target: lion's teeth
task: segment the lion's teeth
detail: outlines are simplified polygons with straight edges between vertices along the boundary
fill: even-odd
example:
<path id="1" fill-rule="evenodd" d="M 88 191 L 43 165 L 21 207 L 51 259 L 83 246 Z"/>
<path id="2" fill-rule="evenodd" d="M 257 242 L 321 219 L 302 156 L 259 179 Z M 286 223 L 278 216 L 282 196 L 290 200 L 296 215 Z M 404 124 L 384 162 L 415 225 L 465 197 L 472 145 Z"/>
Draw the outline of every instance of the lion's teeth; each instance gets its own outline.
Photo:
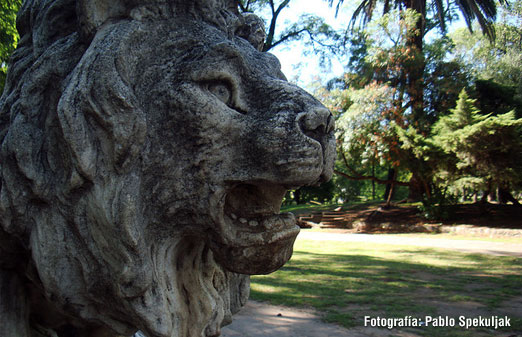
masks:
<path id="1" fill-rule="evenodd" d="M 237 215 L 236 215 L 233 213 L 231 213 L 230 216 L 233 220 L 236 220 L 237 219 Z"/>
<path id="2" fill-rule="evenodd" d="M 243 218 L 239 218 L 239 222 L 243 224 L 245 224 L 249 221 L 247 219 Z"/>
<path id="3" fill-rule="evenodd" d="M 286 228 L 295 226 L 295 218 L 293 214 L 289 213 L 285 213 L 283 214 L 270 216 L 263 219 L 262 224 L 267 230 L 274 230 L 283 228 L 288 227 Z"/>
<path id="4" fill-rule="evenodd" d="M 259 225 L 259 223 L 257 221 L 253 220 L 251 220 L 250 222 L 249 220 L 249 224 L 251 227 L 255 227 Z"/>
<path id="5" fill-rule="evenodd" d="M 269 230 L 273 229 L 275 226 L 278 219 L 274 216 L 272 216 L 264 219 L 262 223 L 265 228 Z"/>

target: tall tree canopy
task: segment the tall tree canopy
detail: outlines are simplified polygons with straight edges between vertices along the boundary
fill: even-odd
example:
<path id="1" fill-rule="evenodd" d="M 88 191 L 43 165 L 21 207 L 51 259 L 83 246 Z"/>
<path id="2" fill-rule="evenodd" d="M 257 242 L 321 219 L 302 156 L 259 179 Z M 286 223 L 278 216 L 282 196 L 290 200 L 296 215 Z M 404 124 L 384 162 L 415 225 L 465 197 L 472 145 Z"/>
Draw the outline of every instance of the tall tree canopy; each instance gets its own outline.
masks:
<path id="1" fill-rule="evenodd" d="M 21 5 L 21 0 L 3 0 L 0 4 L 0 94 L 2 93 L 5 81 L 7 70 L 7 64 L 10 56 L 16 47 L 19 37 L 16 27 L 16 15 Z"/>
<path id="2" fill-rule="evenodd" d="M 417 62 L 412 66 L 407 69 L 406 75 L 408 86 L 408 93 L 410 100 L 410 105 L 415 119 L 421 121 L 424 113 L 424 91 L 423 74 L 425 64 L 423 50 L 425 33 L 431 28 L 436 26 L 440 27 L 443 32 L 446 30 L 446 18 L 453 19 L 452 13 L 454 10 L 454 6 L 445 6 L 443 0 L 434 0 L 430 2 L 423 0 L 385 0 L 381 1 L 377 0 L 362 0 L 353 13 L 350 23 L 352 29 L 358 20 L 364 25 L 371 21 L 375 10 L 381 5 L 383 14 L 389 13 L 393 9 L 405 10 L 409 9 L 414 11 L 420 15 L 416 25 L 416 31 L 408 40 L 408 44 L 413 53 L 415 53 Z M 492 40 L 494 36 L 494 31 L 492 24 L 496 16 L 497 12 L 495 0 L 457 0 L 453 3 L 459 9 L 470 30 L 472 29 L 472 21 L 477 20 L 482 28 L 483 32 Z M 344 0 L 337 0 L 337 10 L 343 4 Z M 329 0 L 330 5 L 334 4 L 335 0 Z M 504 4 L 504 0 L 499 1 Z"/>
<path id="3" fill-rule="evenodd" d="M 504 113 L 514 109 L 518 118 L 522 117 L 522 0 L 511 1 L 509 6 L 501 8 L 499 21 L 494 24 L 496 38 L 494 42 L 489 41 L 479 34 L 470 32 L 464 29 L 458 29 L 450 35 L 455 47 L 453 57 L 455 61 L 467 66 L 470 74 L 476 78 L 474 91 L 469 93 L 474 97 L 479 99 L 479 103 L 482 113 L 491 113 L 495 114 Z"/>

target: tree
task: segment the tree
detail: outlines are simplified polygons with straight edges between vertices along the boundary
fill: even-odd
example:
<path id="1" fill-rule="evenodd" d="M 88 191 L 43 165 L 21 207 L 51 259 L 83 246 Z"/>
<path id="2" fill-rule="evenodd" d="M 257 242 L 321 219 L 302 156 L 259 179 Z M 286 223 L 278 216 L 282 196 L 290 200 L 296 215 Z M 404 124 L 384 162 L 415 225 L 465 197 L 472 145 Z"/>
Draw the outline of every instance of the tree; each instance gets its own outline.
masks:
<path id="1" fill-rule="evenodd" d="M 510 6 L 501 6 L 501 19 L 493 25 L 496 34 L 496 38 L 493 42 L 479 34 L 463 29 L 459 29 L 452 33 L 450 36 L 454 43 L 456 51 L 455 56 L 456 60 L 469 66 L 470 70 L 475 77 L 482 80 L 491 80 L 502 85 L 513 86 L 518 86 L 522 80 L 522 1 L 518 0 L 513 2 Z"/>
<path id="2" fill-rule="evenodd" d="M 482 113 L 487 114 L 502 114 L 514 110 L 517 118 L 522 118 L 522 84 L 515 86 L 516 85 L 501 84 L 492 79 L 482 80 L 484 79 L 476 79 L 474 89 L 472 95 L 479 99 L 478 103 Z"/>
<path id="3" fill-rule="evenodd" d="M 244 13 L 249 12 L 254 12 L 264 19 L 267 34 L 264 46 L 262 51 L 268 51 L 279 45 L 293 41 L 308 38 L 308 44 L 314 48 L 326 49 L 331 51 L 336 48 L 330 41 L 334 41 L 339 40 L 339 35 L 329 25 L 325 23 L 324 19 L 318 16 L 310 14 L 302 14 L 297 21 L 289 25 L 285 29 L 280 30 L 278 24 L 278 20 L 282 11 L 291 7 L 291 0 L 285 0 L 278 2 L 271 0 L 240 0 L 239 5 L 240 11 Z"/>
<path id="4" fill-rule="evenodd" d="M 424 134 L 429 133 L 430 127 L 438 120 L 439 116 L 447 114 L 454 106 L 462 89 L 470 89 L 473 84 L 473 77 L 470 73 L 468 67 L 455 59 L 452 59 L 448 56 L 456 54 L 455 43 L 449 38 L 445 36 L 438 39 L 434 39 L 431 43 L 425 45 L 424 50 L 426 62 L 424 74 L 424 102 L 425 118 L 426 124 L 421 126 L 421 130 Z"/>
<path id="5" fill-rule="evenodd" d="M 495 188 L 505 191 L 522 188 L 522 119 L 516 119 L 513 111 L 507 113 L 494 115 L 482 115 L 476 106 L 476 100 L 470 98 L 464 89 L 459 96 L 456 108 L 451 110 L 449 115 L 441 117 L 433 128 L 433 133 L 430 141 L 433 146 L 441 149 L 449 158 L 438 163 L 437 183 L 455 190 L 466 188 L 476 190 L 481 189 L 489 191 Z M 518 203 L 512 196 L 511 199 L 514 203 Z"/>
<path id="6" fill-rule="evenodd" d="M 437 119 L 437 114 L 431 114 L 426 109 L 427 103 L 431 103 L 431 107 L 440 110 L 448 110 L 447 105 L 441 109 L 434 104 L 442 101 L 443 95 L 425 96 L 425 90 L 430 84 L 431 94 L 436 94 L 440 83 L 436 81 L 430 83 L 426 81 L 426 68 L 427 64 L 424 37 L 427 32 L 435 27 L 439 27 L 444 34 L 446 27 L 445 21 L 453 19 L 455 6 L 446 6 L 439 0 L 432 1 L 429 7 L 426 0 L 400 0 L 392 1 L 362 0 L 355 10 L 348 26 L 353 30 L 358 20 L 365 27 L 372 20 L 372 16 L 378 5 L 382 3 L 383 18 L 394 9 L 399 9 L 403 21 L 407 21 L 411 18 L 416 19 L 412 28 L 411 21 L 408 30 L 403 36 L 404 40 L 404 49 L 394 54 L 405 57 L 402 61 L 397 63 L 398 67 L 390 75 L 391 83 L 395 82 L 400 83 L 397 103 L 405 103 L 398 112 L 404 115 L 403 124 L 397 124 L 402 130 L 397 129 L 397 136 L 402 137 L 405 143 L 398 142 L 398 148 L 404 150 L 398 152 L 402 158 L 402 164 L 406 165 L 412 174 L 409 184 L 411 199 L 417 199 L 423 194 L 430 195 L 429 169 L 423 169 L 426 165 L 423 161 L 422 157 L 415 153 L 414 148 L 410 145 L 412 140 L 429 134 L 430 127 Z M 477 19 L 484 32 L 491 40 L 494 36 L 494 31 L 491 24 L 496 15 L 496 6 L 494 0 L 485 0 L 463 1 L 457 0 L 455 3 L 462 13 L 471 31 L 471 22 Z M 383 49 L 382 59 L 389 63 L 386 59 L 389 50 Z M 437 67 L 444 76 L 448 67 Z M 453 62 L 451 69 L 459 71 L 459 65 Z M 337 0 L 337 10 L 344 1 Z M 451 95 L 456 95 L 455 90 Z M 335 2 L 330 0 L 331 5 Z M 415 14 L 408 13 L 409 10 Z"/>
<path id="7" fill-rule="evenodd" d="M 484 36 L 461 29 L 455 31 L 450 36 L 455 46 L 454 61 L 466 66 L 471 74 L 475 79 L 475 89 L 469 92 L 471 96 L 479 99 L 480 110 L 484 113 L 490 113 L 497 114 L 515 110 L 517 117 L 522 117 L 522 1 L 518 0 L 507 6 L 501 7 L 501 19 L 494 26 L 496 34 L 495 42 L 488 41 Z"/>
<path id="8" fill-rule="evenodd" d="M 21 0 L 3 0 L 0 6 L 0 95 L 3 91 L 7 70 L 7 64 L 10 56 L 16 47 L 19 37 L 16 27 L 16 15 L 21 5 Z"/>
<path id="9" fill-rule="evenodd" d="M 419 15 L 410 9 L 406 11 L 392 11 L 369 24 L 367 29 L 356 34 L 360 37 L 352 47 L 353 53 L 350 61 L 349 72 L 344 75 L 345 88 L 332 89 L 322 94 L 323 102 L 332 109 L 337 117 L 339 163 L 337 174 L 352 180 L 369 180 L 373 183 L 386 184 L 389 192 L 400 186 L 409 186 L 409 199 L 420 200 L 423 194 L 431 195 L 432 163 L 426 159 L 429 145 L 425 143 L 425 136 L 430 130 L 429 125 L 436 121 L 440 113 L 444 113 L 452 107 L 461 89 L 467 86 L 468 79 L 457 62 L 445 62 L 446 54 L 450 52 L 452 45 L 448 39 L 439 39 L 426 46 L 425 52 L 428 56 L 424 77 L 428 83 L 426 99 L 426 119 L 431 122 L 424 125 L 413 119 L 407 100 L 406 92 L 408 87 L 405 69 L 416 62 L 416 56 L 408 46 L 407 42 L 415 28 Z M 390 198 L 392 193 L 386 193 L 386 200 Z M 383 167 L 389 172 L 383 175 Z"/>
<path id="10" fill-rule="evenodd" d="M 425 62 L 423 51 L 425 34 L 430 28 L 438 26 L 444 33 L 446 29 L 446 18 L 452 19 L 452 12 L 455 6 L 444 6 L 443 0 L 435 0 L 431 2 L 429 8 L 426 0 L 386 0 L 382 1 L 382 14 L 388 14 L 392 8 L 397 8 L 403 10 L 413 10 L 421 16 L 416 24 L 416 33 L 409 38 L 407 45 L 416 56 L 417 62 L 412 66 L 407 68 L 406 75 L 408 86 L 407 88 L 412 112 L 412 116 L 415 121 L 421 122 L 424 116 L 424 88 L 423 77 Z M 492 22 L 495 18 L 496 14 L 496 5 L 494 0 L 456 0 L 454 4 L 458 7 L 470 30 L 472 29 L 472 22 L 476 19 L 479 23 L 484 33 L 492 40 L 494 36 L 494 30 L 492 26 Z M 361 24 L 365 25 L 372 20 L 373 14 L 381 1 L 375 0 L 362 0 L 354 11 L 349 25 L 353 28 L 356 22 L 360 19 Z M 340 7 L 345 0 L 337 0 L 337 11 Z M 334 0 L 329 0 L 330 5 L 334 4 Z M 499 1 L 504 4 L 504 0 Z"/>
<path id="11" fill-rule="evenodd" d="M 402 123 L 400 114 L 389 98 L 397 95 L 397 91 L 388 85 L 373 82 L 361 89 L 341 90 L 333 91 L 332 95 L 350 102 L 349 107 L 338 117 L 337 124 L 338 153 L 342 164 L 335 172 L 340 175 L 351 180 L 358 181 L 368 180 L 374 183 L 389 185 L 384 197 L 390 203 L 395 185 L 408 186 L 406 182 L 399 181 L 397 174 L 401 164 L 399 149 L 393 124 Z M 380 168 L 386 166 L 389 170 L 388 178 L 379 178 L 376 174 L 376 166 L 380 174 Z"/>

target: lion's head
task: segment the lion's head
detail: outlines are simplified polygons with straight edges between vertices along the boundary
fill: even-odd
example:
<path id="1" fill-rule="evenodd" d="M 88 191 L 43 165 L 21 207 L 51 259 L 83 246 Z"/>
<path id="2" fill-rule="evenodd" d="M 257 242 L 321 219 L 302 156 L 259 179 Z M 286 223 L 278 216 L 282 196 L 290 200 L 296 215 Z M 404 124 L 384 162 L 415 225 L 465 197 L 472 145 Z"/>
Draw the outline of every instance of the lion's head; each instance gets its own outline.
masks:
<path id="1" fill-rule="evenodd" d="M 114 332 L 128 336 L 140 328 L 148 337 L 187 336 L 215 336 L 248 297 L 248 274 L 271 273 L 289 259 L 298 229 L 292 214 L 278 212 L 286 190 L 330 179 L 334 157 L 333 121 L 330 112 L 306 92 L 286 81 L 276 57 L 256 50 L 260 34 L 236 10 L 233 0 L 164 1 L 26 0 L 19 15 L 20 44 L 12 59 L 5 92 L 0 102 L 1 181 L 0 185 L 0 289 L 11 289 L 17 300 L 0 302 L 0 313 L 9 319 L 7 336 L 31 336 L 31 330 L 52 330 L 59 336 L 102 336 Z"/>

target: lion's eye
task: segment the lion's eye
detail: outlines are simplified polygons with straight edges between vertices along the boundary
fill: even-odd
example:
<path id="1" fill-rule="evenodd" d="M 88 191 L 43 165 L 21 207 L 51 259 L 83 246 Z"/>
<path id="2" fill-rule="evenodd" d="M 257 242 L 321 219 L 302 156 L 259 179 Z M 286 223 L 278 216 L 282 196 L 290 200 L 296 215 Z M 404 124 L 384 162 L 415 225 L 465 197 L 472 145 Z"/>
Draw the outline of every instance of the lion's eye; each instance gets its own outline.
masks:
<path id="1" fill-rule="evenodd" d="M 213 80 L 200 82 L 205 88 L 215 96 L 229 107 L 242 114 L 246 114 L 246 110 L 238 104 L 237 99 L 234 94 L 233 85 L 231 81 L 227 80 L 217 79 L 219 80 Z"/>
<path id="2" fill-rule="evenodd" d="M 215 81 L 217 82 L 212 82 L 208 84 L 208 90 L 212 93 L 219 99 L 226 104 L 229 105 L 231 104 L 232 94 L 232 92 L 229 84 L 225 82 L 221 81 Z"/>

